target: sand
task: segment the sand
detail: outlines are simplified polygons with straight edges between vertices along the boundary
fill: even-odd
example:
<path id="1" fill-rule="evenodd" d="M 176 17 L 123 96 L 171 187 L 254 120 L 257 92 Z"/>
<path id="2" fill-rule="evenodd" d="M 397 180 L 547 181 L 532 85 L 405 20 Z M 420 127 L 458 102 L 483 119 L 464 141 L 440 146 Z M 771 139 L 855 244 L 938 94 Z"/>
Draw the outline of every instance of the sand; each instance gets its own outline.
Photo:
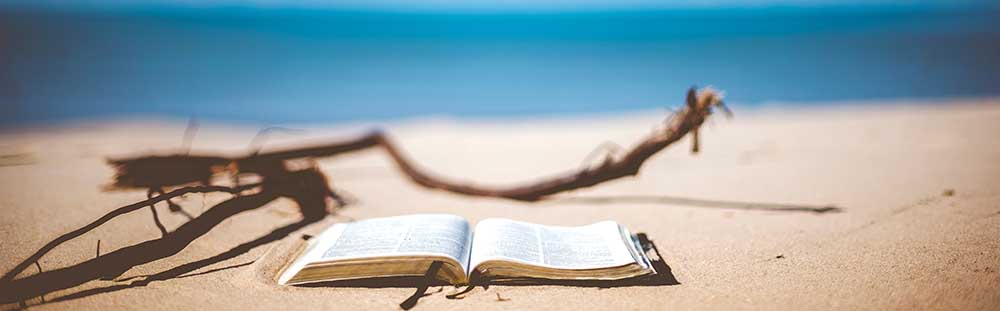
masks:
<path id="1" fill-rule="evenodd" d="M 581 225 L 611 218 L 651 237 L 680 285 L 599 288 L 566 286 L 491 286 L 472 290 L 461 299 L 447 299 L 452 288 L 432 288 L 414 310 L 552 309 L 557 310 L 600 309 L 999 309 L 1000 297 L 1000 100 L 966 100 L 943 103 L 889 103 L 807 108 L 771 107 L 738 110 L 735 120 L 716 119 L 703 132 L 702 154 L 690 156 L 688 143 L 672 147 L 652 158 L 636 178 L 619 180 L 536 204 L 458 196 L 421 188 L 405 180 L 378 150 L 321 160 L 320 164 L 334 185 L 360 202 L 286 238 L 174 279 L 92 295 L 79 295 L 89 290 L 129 283 L 97 280 L 28 301 L 32 308 L 88 310 L 125 309 L 165 310 L 170 309 L 394 309 L 414 292 L 414 288 L 280 287 L 273 282 L 274 274 L 304 234 L 313 234 L 338 221 L 413 213 L 455 213 L 476 222 L 487 217 L 504 217 L 552 225 Z M 174 148 L 180 144 L 185 122 L 118 120 L 10 130 L 0 133 L 0 150 L 4 155 L 0 172 L 0 270 L 7 271 L 54 237 L 82 226 L 114 208 L 144 199 L 143 191 L 101 192 L 113 173 L 103 158 Z M 468 120 L 428 119 L 383 124 L 418 163 L 442 175 L 489 184 L 507 184 L 576 168 L 597 144 L 609 140 L 628 147 L 661 121 L 661 111 L 617 115 L 562 118 Z M 230 218 L 174 256 L 130 269 L 120 279 L 151 274 L 215 255 L 297 219 L 296 207 L 286 198 Z M 38 262 L 44 271 L 69 266 L 94 257 L 99 239 L 102 254 L 159 236 L 148 208 L 120 217 L 52 251 Z M 203 124 L 194 144 L 194 150 L 242 151 L 256 130 L 251 125 Z M 272 135 L 268 147 L 358 133 L 370 125 L 353 124 L 334 127 L 308 126 L 305 132 Z M 228 195 L 191 195 L 179 202 L 196 216 Z M 767 210 L 775 204 L 840 207 L 842 212 L 824 214 Z M 188 219 L 158 206 L 166 228 L 175 228 Z M 34 265 L 21 276 L 38 273 Z"/>

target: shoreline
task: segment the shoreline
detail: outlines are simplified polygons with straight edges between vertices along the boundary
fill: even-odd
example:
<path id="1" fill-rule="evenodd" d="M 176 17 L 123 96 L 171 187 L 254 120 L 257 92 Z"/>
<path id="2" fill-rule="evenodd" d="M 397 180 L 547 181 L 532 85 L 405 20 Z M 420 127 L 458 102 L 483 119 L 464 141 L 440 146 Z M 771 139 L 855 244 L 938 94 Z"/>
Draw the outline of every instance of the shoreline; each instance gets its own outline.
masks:
<path id="1" fill-rule="evenodd" d="M 150 123 L 156 126 L 169 126 L 184 125 L 192 118 L 200 123 L 229 129 L 247 129 L 288 126 L 305 129 L 352 129 L 390 125 L 462 124 L 469 125 L 498 123 L 577 122 L 588 122 L 594 120 L 630 119 L 653 114 L 661 114 L 665 117 L 670 112 L 670 108 L 679 107 L 684 102 L 680 97 L 661 108 L 612 111 L 599 111 L 556 114 L 520 114 L 489 116 L 467 115 L 456 115 L 444 113 L 413 116 L 370 119 L 353 119 L 325 122 L 267 122 L 251 120 L 201 118 L 197 116 L 185 117 L 166 114 L 145 114 L 137 113 L 104 117 L 80 117 L 60 119 L 31 121 L 27 123 L 0 126 L 0 135 L 22 133 L 34 131 L 48 131 L 71 130 L 82 127 L 98 127 L 109 125 L 140 125 Z M 1000 96 L 970 96 L 966 97 L 924 98 L 903 98 L 804 102 L 788 101 L 768 101 L 749 104 L 745 103 L 726 103 L 734 111 L 737 118 L 744 114 L 756 115 L 779 112 L 794 112 L 801 111 L 812 112 L 861 111 L 936 107 L 961 107 L 1000 104 Z"/>

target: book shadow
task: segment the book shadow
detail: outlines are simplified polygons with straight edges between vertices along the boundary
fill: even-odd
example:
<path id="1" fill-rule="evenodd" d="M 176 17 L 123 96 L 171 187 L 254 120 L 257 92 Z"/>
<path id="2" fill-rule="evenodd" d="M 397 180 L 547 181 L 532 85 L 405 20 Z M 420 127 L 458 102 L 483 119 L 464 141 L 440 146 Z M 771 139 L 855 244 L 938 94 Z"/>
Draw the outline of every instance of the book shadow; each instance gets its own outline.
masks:
<path id="1" fill-rule="evenodd" d="M 473 275 L 471 283 L 458 292 L 446 295 L 447 299 L 461 299 L 476 287 L 487 289 L 492 285 L 507 286 L 558 286 L 604 288 L 648 286 L 672 286 L 681 284 L 675 276 L 656 245 L 644 232 L 636 234 L 656 273 L 651 275 L 618 280 L 561 280 L 529 278 L 512 280 L 488 280 Z M 400 308 L 408 310 L 414 307 L 420 299 L 443 291 L 443 287 L 451 285 L 435 276 L 443 263 L 434 261 L 424 276 L 407 276 L 368 278 L 364 279 L 331 281 L 294 285 L 298 287 L 320 288 L 324 287 L 347 288 L 415 288 L 415 292 L 399 304 Z M 443 286 L 438 291 L 427 293 L 430 287 Z"/>

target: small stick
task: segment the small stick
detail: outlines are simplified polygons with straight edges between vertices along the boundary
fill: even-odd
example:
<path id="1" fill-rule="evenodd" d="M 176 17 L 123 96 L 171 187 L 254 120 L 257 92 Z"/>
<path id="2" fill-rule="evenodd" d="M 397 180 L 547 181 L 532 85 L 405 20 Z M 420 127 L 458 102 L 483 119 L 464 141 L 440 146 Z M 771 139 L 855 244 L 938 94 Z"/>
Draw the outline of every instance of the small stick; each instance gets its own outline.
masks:
<path id="1" fill-rule="evenodd" d="M 496 292 L 496 297 L 497 301 L 503 302 L 505 301 L 509 301 L 512 299 L 508 298 L 502 298 L 499 292 Z"/>
<path id="2" fill-rule="evenodd" d="M 699 131 L 700 130 L 696 129 L 691 131 L 692 139 L 692 146 L 691 153 L 696 154 L 700 152 L 700 144 Z"/>

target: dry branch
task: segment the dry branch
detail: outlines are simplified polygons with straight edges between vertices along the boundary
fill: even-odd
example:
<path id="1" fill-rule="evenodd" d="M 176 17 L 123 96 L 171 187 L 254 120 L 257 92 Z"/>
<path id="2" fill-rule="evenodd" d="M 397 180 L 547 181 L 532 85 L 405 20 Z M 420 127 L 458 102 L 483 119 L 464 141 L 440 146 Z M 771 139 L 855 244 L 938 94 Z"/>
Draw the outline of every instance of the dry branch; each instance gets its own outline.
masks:
<path id="1" fill-rule="evenodd" d="M 711 89 L 704 89 L 698 94 L 693 87 L 688 92 L 686 105 L 669 118 L 663 128 L 654 133 L 617 158 L 608 158 L 598 166 L 585 168 L 523 185 L 506 188 L 500 188 L 481 186 L 448 180 L 423 171 L 405 156 L 401 150 L 382 132 L 376 131 L 354 139 L 320 146 L 280 151 L 267 152 L 238 159 L 236 162 L 241 171 L 253 171 L 259 163 L 272 163 L 276 161 L 298 158 L 330 156 L 375 147 L 383 148 L 404 174 L 414 182 L 425 187 L 465 195 L 504 198 L 523 201 L 537 201 L 551 195 L 566 191 L 588 187 L 604 182 L 627 176 L 635 176 L 648 158 L 691 133 L 693 140 L 692 152 L 698 153 L 698 129 L 715 108 L 725 109 L 719 93 Z"/>
<path id="2" fill-rule="evenodd" d="M 167 156 L 148 156 L 131 159 L 109 161 L 119 170 L 113 187 L 120 188 L 140 187 L 153 189 L 197 182 L 207 184 L 211 176 L 223 172 L 238 174 L 256 173 L 266 178 L 281 175 L 286 160 L 332 156 L 380 146 L 396 164 L 402 173 L 418 185 L 463 195 L 504 198 L 523 201 L 537 201 L 561 192 L 593 186 L 608 181 L 636 174 L 647 159 L 690 133 L 692 137 L 692 152 L 697 153 L 699 149 L 698 130 L 714 109 L 722 109 L 728 113 L 718 92 L 708 87 L 698 92 L 692 87 L 688 92 L 685 106 L 669 117 L 661 128 L 618 157 L 609 157 L 598 166 L 588 167 L 518 186 L 508 187 L 490 187 L 449 180 L 426 172 L 419 168 L 382 131 L 375 131 L 353 139 L 316 146 L 258 153 L 236 158 L 216 156 L 173 155 Z"/>

